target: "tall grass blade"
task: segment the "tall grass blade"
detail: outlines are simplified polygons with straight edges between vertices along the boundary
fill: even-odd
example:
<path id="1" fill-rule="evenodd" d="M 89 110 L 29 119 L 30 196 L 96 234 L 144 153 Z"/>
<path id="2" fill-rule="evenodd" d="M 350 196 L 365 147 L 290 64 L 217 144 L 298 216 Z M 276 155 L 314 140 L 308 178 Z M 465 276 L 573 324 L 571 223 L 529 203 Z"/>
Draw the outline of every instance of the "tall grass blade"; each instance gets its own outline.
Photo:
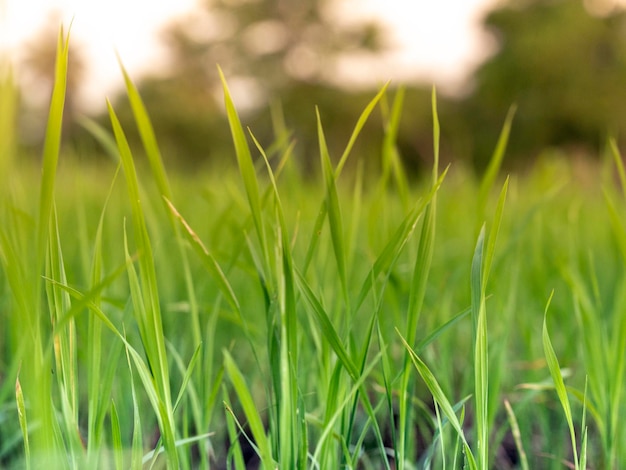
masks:
<path id="1" fill-rule="evenodd" d="M 110 407 L 111 433 L 113 458 L 115 463 L 115 469 L 120 470 L 124 469 L 124 450 L 122 442 L 121 430 L 118 412 L 114 402 L 112 399 Z"/>
<path id="2" fill-rule="evenodd" d="M 435 377 L 428 367 L 414 351 L 398 330 L 395 329 L 409 354 L 411 360 L 433 397 L 463 443 L 464 450 L 466 459 L 470 469 L 477 469 L 476 461 L 467 441 L 460 422 L 455 413 L 453 408 Z"/>
<path id="3" fill-rule="evenodd" d="M 280 349 L 281 395 L 280 414 L 280 465 L 295 468 L 306 464 L 306 452 L 302 455 L 297 455 L 300 449 L 299 438 L 301 431 L 298 420 L 300 400 L 299 396 L 296 371 L 298 366 L 298 346 L 297 335 L 298 329 L 297 318 L 294 265 L 290 245 L 289 234 L 276 181 L 266 153 L 254 135 L 250 132 L 251 136 L 265 163 L 274 193 L 278 227 L 277 253 L 279 260 L 277 271 L 280 317 Z"/>
<path id="4" fill-rule="evenodd" d="M 542 335 L 542 340 L 546 359 L 555 387 L 557 394 L 565 415 L 570 434 L 575 466 L 576 470 L 579 470 L 579 464 L 576 437 L 573 422 L 572 414 L 570 405 L 560 366 L 551 342 L 547 327 L 547 314 L 554 292 L 553 290 L 545 307 Z"/>
<path id="5" fill-rule="evenodd" d="M 522 442 L 522 438 L 518 422 L 515 414 L 511 406 L 509 401 L 505 399 L 504 403 L 512 433 L 515 443 L 516 447 L 519 457 L 521 470 L 529 470 L 528 459 Z"/>
<path id="6" fill-rule="evenodd" d="M 326 202 L 325 207 L 327 208 L 332 244 L 345 303 L 349 306 L 349 299 L 347 283 L 347 275 L 346 258 L 344 244 L 343 224 L 336 185 L 335 172 L 333 169 L 321 122 L 321 118 L 318 110 L 316 110 L 319 149 L 322 169 L 326 186 Z"/>
<path id="7" fill-rule="evenodd" d="M 357 139 L 364 126 L 373 110 L 384 95 L 389 85 L 389 82 L 382 87 L 372 100 L 368 103 L 358 119 L 347 144 L 337 165 L 335 172 L 335 178 L 339 177 Z"/>
<path id="8" fill-rule="evenodd" d="M 412 274 L 405 334 L 407 342 L 413 347 L 415 343 L 417 332 L 417 327 L 423 304 L 426 288 L 434 251 L 436 214 L 437 210 L 437 190 L 439 179 L 439 162 L 440 128 L 437 107 L 436 90 L 433 86 L 431 97 L 433 124 L 433 144 L 434 150 L 431 188 L 432 196 L 425 209 L 417 255 Z M 399 454 L 404 455 L 410 421 L 409 399 L 411 377 L 409 355 L 407 351 L 404 362 L 404 374 L 402 378 L 400 392 L 400 437 L 399 442 L 401 450 Z"/>
<path id="9" fill-rule="evenodd" d="M 487 201 L 492 189 L 501 166 L 508 142 L 512 124 L 516 111 L 516 105 L 512 105 L 508 111 L 497 144 L 486 171 L 481 182 L 478 195 L 478 206 L 479 224 L 484 218 Z"/>
<path id="10" fill-rule="evenodd" d="M 18 93 L 14 77 L 13 71 L 7 60 L 0 56 L 0 133 L 3 137 L 0 141 L 0 174 L 4 179 L 12 167 L 15 158 L 16 146 L 15 130 L 17 126 Z"/>
<path id="11" fill-rule="evenodd" d="M 168 178 L 152 124 L 142 99 L 136 87 L 130 78 L 119 57 L 118 61 L 123 74 L 126 90 L 137 127 L 155 180 L 159 191 L 164 200 L 166 212 L 177 239 L 179 252 L 184 275 L 185 286 L 190 308 L 190 314 L 194 344 L 200 344 L 202 337 L 197 300 L 187 253 L 183 246 L 180 232 L 174 216 L 169 210 L 165 201 L 173 200 L 173 196 L 170 183 Z"/>
<path id="12" fill-rule="evenodd" d="M 346 147 L 334 172 L 334 178 L 336 181 L 339 177 L 355 142 L 362 129 L 374 108 L 384 95 L 388 85 L 385 85 L 373 99 L 368 104 L 359 117 Z M 321 204 L 313 229 L 310 242 L 308 246 L 307 252 L 302 269 L 303 275 L 307 273 L 317 247 L 322 229 L 328 210 L 327 199 L 324 199 Z M 318 132 L 318 140 L 319 138 L 319 130 Z M 319 111 L 317 113 L 319 117 Z"/>
<path id="13" fill-rule="evenodd" d="M 138 180 L 131 151 L 119 121 L 110 103 L 106 102 L 126 177 L 128 194 L 131 206 L 136 247 L 140 253 L 139 260 L 139 274 L 141 282 L 137 279 L 131 264 L 128 270 L 135 317 L 137 321 L 153 378 L 156 383 L 157 402 L 152 405 L 159 405 L 155 410 L 162 426 L 161 430 L 167 452 L 168 466 L 172 468 L 178 468 L 178 457 L 175 444 L 175 433 L 166 348 L 161 315 L 153 253 L 147 230 L 145 218 L 140 200 Z M 126 246 L 126 259 L 131 260 Z"/>
<path id="14" fill-rule="evenodd" d="M 38 236 L 38 259 L 42 267 L 47 243 L 47 235 L 54 197 L 54 189 L 57 167 L 61 145 L 61 140 L 67 80 L 67 71 L 69 51 L 69 33 L 66 37 L 61 28 L 57 40 L 57 54 L 55 64 L 55 76 L 51 99 L 45 136 L 42 160 L 42 171 Z"/>
<path id="15" fill-rule="evenodd" d="M 262 421 L 244 378 L 244 377 L 231 355 L 226 351 L 224 351 L 224 363 L 227 374 L 239 399 L 246 417 L 257 447 L 259 451 L 259 456 L 264 469 L 271 469 L 276 468 L 276 463 L 273 461 L 270 443 L 265 433 Z"/>
<path id="16" fill-rule="evenodd" d="M 489 400 L 488 375 L 488 355 L 487 324 L 485 300 L 485 287 L 483 283 L 483 258 L 485 229 L 484 225 L 479 235 L 472 263 L 471 280 L 472 313 L 474 328 L 474 362 L 475 376 L 474 380 L 475 390 L 476 428 L 478 443 L 478 465 L 480 469 L 486 469 L 488 465 L 488 404 Z"/>
<path id="17" fill-rule="evenodd" d="M 269 256 L 264 225 L 263 224 L 258 182 L 251 154 L 243 128 L 231 97 L 229 89 L 222 71 L 218 65 L 218 70 L 223 87 L 223 91 L 226 110 L 236 154 L 238 164 L 244 184 L 254 223 L 264 258 L 265 263 L 269 264 Z"/>

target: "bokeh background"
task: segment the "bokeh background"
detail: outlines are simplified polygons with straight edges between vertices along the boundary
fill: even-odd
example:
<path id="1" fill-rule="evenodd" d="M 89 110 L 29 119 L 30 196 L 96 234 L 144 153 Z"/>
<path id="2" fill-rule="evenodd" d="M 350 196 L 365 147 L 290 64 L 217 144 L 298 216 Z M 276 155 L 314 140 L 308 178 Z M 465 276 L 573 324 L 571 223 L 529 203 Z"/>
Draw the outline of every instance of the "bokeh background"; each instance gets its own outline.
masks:
<path id="1" fill-rule="evenodd" d="M 224 114 L 216 63 L 223 68 L 243 120 L 266 147 L 276 140 L 276 122 L 281 120 L 296 142 L 296 159 L 304 171 L 313 171 L 317 163 L 315 105 L 320 109 L 331 149 L 341 149 L 363 107 L 378 89 L 390 79 L 390 88 L 405 87 L 406 97 L 398 144 L 403 159 L 412 174 L 419 175 L 432 159 L 431 87 L 437 86 L 442 134 L 442 158 L 481 171 L 490 157 L 508 110 L 517 109 L 505 165 L 521 169 L 541 158 L 558 156 L 577 161 L 592 162 L 603 156 L 608 136 L 623 139 L 626 123 L 626 3 L 608 0 L 443 0 L 438 2 L 355 0 L 218 0 L 162 2 L 4 0 L 0 5 L 0 47 L 10 63 L 20 91 L 19 144 L 24 155 L 39 156 L 52 80 L 56 39 L 61 25 L 72 30 L 65 131 L 65 149 L 79 159 L 97 159 L 102 152 L 84 126 L 85 116 L 106 126 L 105 97 L 110 97 L 132 140 L 136 138 L 116 56 L 116 51 L 140 89 L 152 118 L 168 165 L 186 172 L 225 162 L 232 146 Z M 375 115 L 361 136 L 356 150 L 373 167 L 379 158 L 383 119 Z"/>

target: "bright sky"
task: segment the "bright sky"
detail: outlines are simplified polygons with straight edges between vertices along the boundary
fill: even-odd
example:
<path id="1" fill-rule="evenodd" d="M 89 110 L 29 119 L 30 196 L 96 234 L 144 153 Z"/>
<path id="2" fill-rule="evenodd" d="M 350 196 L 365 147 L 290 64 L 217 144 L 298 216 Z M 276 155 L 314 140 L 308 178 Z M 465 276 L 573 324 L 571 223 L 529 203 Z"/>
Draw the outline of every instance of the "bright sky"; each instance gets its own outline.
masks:
<path id="1" fill-rule="evenodd" d="M 175 15 L 188 11 L 196 4 L 196 0 L 0 0 L 0 48 L 15 47 L 41 28 L 51 11 L 58 11 L 66 25 L 73 19 L 72 38 L 84 48 L 91 61 L 91 72 L 87 79 L 85 93 L 89 100 L 101 104 L 105 96 L 122 83 L 115 56 L 116 49 L 133 77 L 137 77 L 157 64 L 162 53 L 158 47 L 157 32 L 159 25 Z M 378 81 L 395 80 L 418 77 L 443 87 L 452 87 L 461 83 L 468 70 L 488 54 L 493 45 L 479 27 L 482 16 L 498 0 L 336 0 L 338 13 L 348 22 L 352 18 L 378 18 L 389 23 L 394 34 L 393 41 L 401 47 L 397 53 L 386 58 L 383 64 L 373 69 L 370 64 L 355 59 L 344 65 L 344 73 L 358 82 L 365 77 Z"/>

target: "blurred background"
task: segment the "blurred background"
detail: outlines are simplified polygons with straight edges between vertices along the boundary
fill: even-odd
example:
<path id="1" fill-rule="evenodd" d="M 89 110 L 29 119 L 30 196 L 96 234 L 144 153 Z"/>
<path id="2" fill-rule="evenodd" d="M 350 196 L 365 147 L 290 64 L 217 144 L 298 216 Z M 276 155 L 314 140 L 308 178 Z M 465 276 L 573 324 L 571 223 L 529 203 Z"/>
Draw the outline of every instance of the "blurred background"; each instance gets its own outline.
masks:
<path id="1" fill-rule="evenodd" d="M 216 65 L 222 66 L 244 124 L 250 127 L 264 147 L 288 137 L 296 140 L 296 159 L 306 172 L 318 166 L 315 106 L 319 107 L 331 150 L 341 152 L 362 109 L 384 83 L 390 80 L 390 99 L 399 85 L 407 90 L 397 148 L 411 173 L 417 176 L 432 160 L 431 87 L 437 86 L 442 137 L 442 159 L 455 160 L 481 172 L 490 157 L 508 110 L 517 105 L 506 161 L 509 167 L 522 168 L 544 157 L 558 155 L 577 161 L 593 161 L 602 156 L 608 137 L 624 138 L 626 123 L 626 2 L 615 0 L 441 0 L 434 2 L 403 0 L 266 0 L 90 1 L 0 0 L 0 49 L 13 65 L 1 72 L 6 79 L 11 73 L 19 87 L 19 143 L 22 153 L 37 156 L 40 152 L 53 74 L 56 40 L 60 25 L 72 25 L 64 145 L 80 159 L 93 159 L 103 152 L 82 124 L 86 115 L 108 128 L 104 97 L 110 98 L 139 154 L 140 150 L 116 57 L 116 50 L 144 97 L 168 166 L 187 172 L 231 158 L 232 145 L 223 110 L 221 90 Z M 360 137 L 356 151 L 373 166 L 379 158 L 384 119 L 376 113 Z"/>

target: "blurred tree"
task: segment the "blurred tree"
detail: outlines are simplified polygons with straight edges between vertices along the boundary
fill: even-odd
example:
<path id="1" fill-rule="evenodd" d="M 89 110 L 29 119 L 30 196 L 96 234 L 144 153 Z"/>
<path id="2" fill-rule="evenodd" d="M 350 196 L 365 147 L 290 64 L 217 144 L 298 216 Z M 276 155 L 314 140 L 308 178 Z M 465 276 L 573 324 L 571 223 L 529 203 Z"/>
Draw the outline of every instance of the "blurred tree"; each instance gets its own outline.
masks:
<path id="1" fill-rule="evenodd" d="M 478 69 L 474 77 L 474 91 L 463 103 L 467 118 L 468 126 L 465 138 L 479 167 L 483 165 L 489 157 L 508 108 L 515 102 L 518 106 L 509 148 L 509 157 L 521 159 L 532 158 L 549 146 L 561 147 L 571 152 L 596 155 L 608 133 L 625 132 L 626 121 L 626 15 L 619 9 L 601 9 L 600 1 L 544 0 L 513 1 L 486 16 L 485 23 L 499 42 L 499 51 Z M 601 11 L 604 15 L 591 14 Z"/>
<path id="2" fill-rule="evenodd" d="M 343 134 L 346 140 L 357 117 L 366 103 L 362 99 L 342 100 L 350 109 L 337 109 L 336 101 L 342 93 L 333 87 L 335 64 L 344 54 L 363 53 L 375 55 L 383 52 L 386 48 L 383 26 L 371 22 L 343 24 L 331 13 L 332 1 L 290 0 L 205 0 L 197 10 L 170 23 L 163 29 L 163 41 L 169 51 L 167 69 L 137 84 L 145 100 L 161 142 L 179 163 L 196 165 L 200 161 L 217 158 L 227 145 L 229 151 L 233 148 L 222 111 L 222 94 L 216 64 L 222 67 L 239 111 L 265 146 L 273 139 L 269 108 L 280 101 L 289 129 L 304 113 L 310 119 L 306 126 L 315 132 L 315 104 L 332 109 L 353 117 L 342 122 L 341 129 L 329 126 L 329 141 L 333 140 L 333 134 Z M 131 116 L 123 93 L 114 102 L 122 118 Z"/>
<path id="3" fill-rule="evenodd" d="M 271 99 L 277 90 L 281 95 L 285 88 L 299 82 L 326 82 L 331 80 L 335 69 L 334 62 L 344 54 L 366 51 L 376 55 L 385 49 L 384 32 L 380 24 L 371 22 L 355 23 L 347 26 L 332 14 L 333 1 L 293 0 L 204 0 L 199 10 L 174 21 L 164 29 L 164 41 L 170 50 L 171 69 L 178 76 L 184 76 L 189 85 L 197 89 L 206 89 L 217 83 L 216 64 L 220 65 L 229 79 L 248 86 L 250 91 Z M 258 96 L 249 97 L 254 101 Z"/>

